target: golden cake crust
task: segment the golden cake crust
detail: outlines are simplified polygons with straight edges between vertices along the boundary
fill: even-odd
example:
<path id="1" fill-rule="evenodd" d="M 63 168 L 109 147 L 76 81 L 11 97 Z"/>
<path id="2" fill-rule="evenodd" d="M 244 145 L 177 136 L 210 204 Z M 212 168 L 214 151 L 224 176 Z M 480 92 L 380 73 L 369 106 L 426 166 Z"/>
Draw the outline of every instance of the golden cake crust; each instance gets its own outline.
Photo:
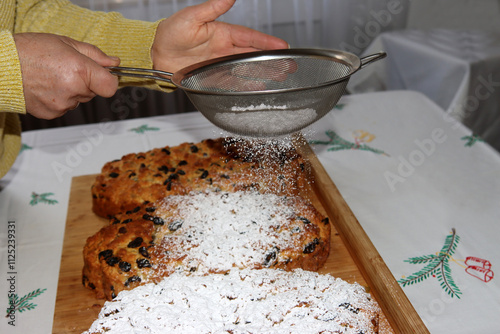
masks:
<path id="1" fill-rule="evenodd" d="M 329 254 L 331 229 L 328 219 L 320 214 L 310 203 L 298 196 L 282 196 L 244 192 L 200 192 L 187 195 L 168 196 L 161 200 L 146 204 L 112 218 L 109 224 L 88 239 L 84 248 L 83 285 L 94 290 L 99 298 L 113 299 L 119 292 L 150 282 L 157 282 L 175 272 L 211 274 L 227 272 L 231 267 L 256 269 L 271 268 L 290 270 L 297 268 L 316 271 L 324 264 Z"/>
<path id="2" fill-rule="evenodd" d="M 119 213 L 131 210 L 147 202 L 154 202 L 166 196 L 187 194 L 193 191 L 210 189 L 234 192 L 246 190 L 253 190 L 263 193 L 272 193 L 280 195 L 298 195 L 306 182 L 306 165 L 302 157 L 292 149 L 262 150 L 253 146 L 253 151 L 248 150 L 251 146 L 241 140 L 217 138 L 204 140 L 198 143 L 185 143 L 172 147 L 168 146 L 141 153 L 127 154 L 120 159 L 106 163 L 92 186 L 93 210 L 97 215 L 109 218 Z"/>

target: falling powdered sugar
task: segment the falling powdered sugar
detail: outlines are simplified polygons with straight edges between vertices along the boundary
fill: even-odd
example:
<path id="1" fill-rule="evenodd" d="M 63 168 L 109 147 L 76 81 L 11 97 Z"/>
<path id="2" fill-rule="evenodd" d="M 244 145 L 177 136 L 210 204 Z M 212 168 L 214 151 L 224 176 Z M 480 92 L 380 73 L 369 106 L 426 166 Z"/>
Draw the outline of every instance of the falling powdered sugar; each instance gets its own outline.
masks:
<path id="1" fill-rule="evenodd" d="M 380 310 L 378 306 L 360 285 L 348 283 L 330 275 L 324 275 L 299 269 L 291 272 L 269 269 L 253 270 L 233 270 L 226 275 L 216 274 L 201 276 L 195 275 L 187 276 L 177 273 L 166 278 L 157 284 L 152 283 L 127 291 L 123 291 L 112 301 L 106 302 L 97 319 L 86 333 L 106 333 L 110 334 L 141 333 L 268 333 L 378 333 L 378 325 Z"/>
<path id="2" fill-rule="evenodd" d="M 271 180 L 265 183 L 272 193 L 280 193 L 280 184 L 279 179 L 285 179 L 283 175 L 289 175 L 285 178 L 289 180 L 300 180 L 300 182 L 294 185 L 289 182 L 287 186 L 290 190 L 298 189 L 314 182 L 314 178 L 309 177 L 311 171 L 309 162 L 298 152 L 297 148 L 304 145 L 303 137 L 294 135 L 287 135 L 283 136 L 270 138 L 257 138 L 241 136 L 232 136 L 226 137 L 228 141 L 236 143 L 237 150 L 235 150 L 240 158 L 245 161 L 258 161 L 260 168 L 251 171 L 259 180 Z M 291 190 L 290 194 L 294 193 Z"/>

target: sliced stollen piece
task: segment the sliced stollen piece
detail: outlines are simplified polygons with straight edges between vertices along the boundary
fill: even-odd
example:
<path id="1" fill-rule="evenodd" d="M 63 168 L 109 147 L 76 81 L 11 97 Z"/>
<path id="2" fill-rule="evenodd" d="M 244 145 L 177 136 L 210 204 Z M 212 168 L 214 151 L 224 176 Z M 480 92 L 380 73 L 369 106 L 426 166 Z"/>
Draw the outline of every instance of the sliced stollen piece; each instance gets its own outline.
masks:
<path id="1" fill-rule="evenodd" d="M 234 269 L 225 275 L 196 275 L 186 276 L 179 273 L 175 273 L 156 284 L 152 283 L 122 292 L 113 301 L 105 303 L 97 319 L 86 333 L 136 333 L 140 332 L 157 333 L 299 333 L 325 333 L 368 334 L 379 333 L 379 317 L 381 311 L 378 305 L 359 284 L 351 284 L 330 275 L 323 275 L 299 269 L 290 272 L 273 269 L 254 270 L 250 269 L 238 270 Z"/>
<path id="2" fill-rule="evenodd" d="M 281 196 L 251 192 L 200 192 L 187 195 L 169 196 L 113 218 L 110 223 L 88 239 L 84 251 L 83 284 L 96 291 L 98 297 L 114 298 L 120 292 L 148 282 L 156 282 L 176 272 L 206 274 L 227 272 L 233 268 L 270 268 L 318 270 L 325 262 L 329 255 L 331 227 L 327 218 L 320 214 L 309 202 L 298 196 Z"/>
<path id="3" fill-rule="evenodd" d="M 281 195 L 298 195 L 307 183 L 307 165 L 289 141 L 263 141 L 228 138 L 205 139 L 198 143 L 184 143 L 177 146 L 158 148 L 145 152 L 128 154 L 117 160 L 106 163 L 92 186 L 93 211 L 99 216 L 108 217 L 131 210 L 147 202 L 153 202 L 170 195 L 184 195 L 194 191 L 208 190 L 217 191 L 251 191 Z"/>

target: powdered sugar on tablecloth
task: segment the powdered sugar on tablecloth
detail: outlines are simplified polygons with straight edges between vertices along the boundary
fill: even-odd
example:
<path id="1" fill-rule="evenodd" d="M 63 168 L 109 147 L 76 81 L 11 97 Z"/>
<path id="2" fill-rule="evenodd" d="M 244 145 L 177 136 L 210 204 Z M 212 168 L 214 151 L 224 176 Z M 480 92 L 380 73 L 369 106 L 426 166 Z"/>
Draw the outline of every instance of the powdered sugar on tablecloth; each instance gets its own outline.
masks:
<path id="1" fill-rule="evenodd" d="M 106 302 L 97 319 L 87 333 L 187 333 L 333 333 L 374 333 L 380 309 L 360 285 L 348 283 L 340 279 L 299 269 L 292 272 L 268 269 L 254 270 L 232 270 L 228 275 L 216 274 L 204 276 L 187 276 L 177 273 L 166 278 L 158 284 L 148 284 L 129 291 L 123 291 L 112 302 Z M 375 325 L 371 322 L 374 318 Z"/>

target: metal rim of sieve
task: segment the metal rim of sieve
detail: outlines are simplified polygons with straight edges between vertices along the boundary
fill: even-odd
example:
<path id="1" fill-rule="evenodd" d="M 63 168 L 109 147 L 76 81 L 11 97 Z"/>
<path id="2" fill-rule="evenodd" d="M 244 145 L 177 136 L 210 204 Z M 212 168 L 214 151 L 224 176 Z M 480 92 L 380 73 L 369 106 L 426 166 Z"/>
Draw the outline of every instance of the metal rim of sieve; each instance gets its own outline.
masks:
<path id="1" fill-rule="evenodd" d="M 317 49 L 283 49 L 279 50 L 274 50 L 260 51 L 238 54 L 217 58 L 201 62 L 184 68 L 172 74 L 170 79 L 172 83 L 189 94 L 190 93 L 214 95 L 255 95 L 285 93 L 306 90 L 310 90 L 338 83 L 347 80 L 356 72 L 370 63 L 386 57 L 386 52 L 381 52 L 361 58 L 351 53 L 337 50 Z M 256 62 L 260 61 L 292 59 L 297 57 L 302 58 L 321 58 L 349 67 L 349 72 L 342 77 L 332 80 L 326 81 L 310 86 L 287 88 L 258 90 L 236 91 L 216 91 L 189 87 L 186 84 L 187 79 L 201 75 L 210 70 L 218 68 L 222 66 L 235 65 L 247 62 Z"/>
<path id="2" fill-rule="evenodd" d="M 174 73 L 148 69 L 116 67 L 109 67 L 110 72 L 117 75 L 166 81 L 183 90 L 198 110 L 210 121 L 217 126 L 235 134 L 261 137 L 287 134 L 300 130 L 323 117 L 332 109 L 344 93 L 350 77 L 360 69 L 373 62 L 386 57 L 386 52 L 381 52 L 361 58 L 349 52 L 335 50 L 315 49 L 281 49 L 283 50 L 260 51 L 233 55 L 212 59 L 189 66 Z M 248 106 L 263 103 L 267 106 L 279 102 L 288 104 L 292 112 L 313 104 L 317 115 L 314 119 L 305 120 L 279 130 L 269 128 L 263 117 L 259 116 L 258 125 L 266 130 L 251 130 L 243 124 L 237 126 L 215 120 L 216 114 L 233 113 L 233 107 Z M 297 69 L 281 81 L 271 77 L 267 77 L 269 69 L 280 69 L 277 63 L 265 63 L 269 60 L 279 60 L 296 61 Z M 239 71 L 255 61 L 258 75 L 249 74 L 241 75 Z M 264 89 L 243 89 L 247 86 L 237 86 L 241 83 L 251 83 L 253 82 L 264 83 Z M 239 84 L 228 85 L 227 78 L 239 80 Z M 293 113 L 286 117 L 293 122 Z M 251 114 L 255 111 L 249 110 L 244 112 Z M 261 110 L 268 112 L 273 110 Z"/>

